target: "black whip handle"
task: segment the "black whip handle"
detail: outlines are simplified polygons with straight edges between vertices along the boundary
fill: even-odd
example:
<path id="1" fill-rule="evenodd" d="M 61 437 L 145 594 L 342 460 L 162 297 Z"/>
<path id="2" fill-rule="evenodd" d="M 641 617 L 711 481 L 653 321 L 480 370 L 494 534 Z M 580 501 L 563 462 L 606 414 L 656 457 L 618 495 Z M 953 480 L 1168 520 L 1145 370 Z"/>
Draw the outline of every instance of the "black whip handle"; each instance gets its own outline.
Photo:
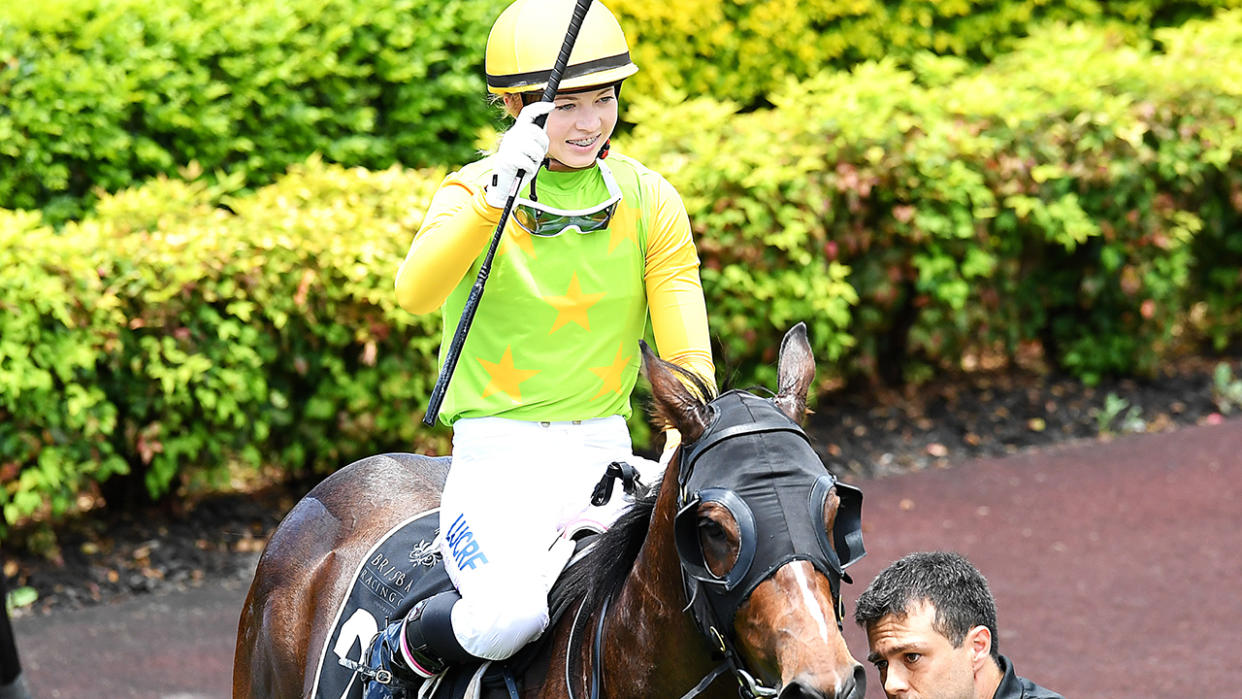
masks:
<path id="1" fill-rule="evenodd" d="M 577 0 L 565 37 L 542 95 L 541 101 L 550 102 L 554 100 L 564 73 L 567 67 L 577 37 L 592 0 Z M 535 123 L 541 127 L 546 123 L 546 115 L 535 118 Z"/>

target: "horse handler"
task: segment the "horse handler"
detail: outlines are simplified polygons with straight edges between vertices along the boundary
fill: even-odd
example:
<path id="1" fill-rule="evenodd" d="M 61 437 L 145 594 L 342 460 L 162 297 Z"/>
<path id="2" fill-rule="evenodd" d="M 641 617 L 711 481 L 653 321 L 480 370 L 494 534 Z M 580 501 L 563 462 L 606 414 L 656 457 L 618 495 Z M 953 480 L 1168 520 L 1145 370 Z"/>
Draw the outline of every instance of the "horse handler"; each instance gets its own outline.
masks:
<path id="1" fill-rule="evenodd" d="M 517 0 L 495 20 L 485 49 L 487 88 L 514 121 L 494 153 L 449 175 L 436 193 L 395 280 L 400 306 L 416 314 L 439 312 L 443 319 L 441 366 L 515 179 L 519 197 L 504 231 L 485 290 L 439 418 L 453 429 L 453 460 L 440 507 L 440 549 L 456 590 L 419 601 L 404 619 L 389 626 L 374 643 L 375 656 L 408 681 L 432 677 L 458 661 L 506 659 L 541 634 L 549 624 L 548 591 L 568 556 L 568 546 L 554 545 L 562 528 L 584 512 L 593 487 L 613 460 L 636 463 L 626 421 L 640 364 L 639 343 L 649 318 L 661 357 L 715 384 L 698 260 L 685 208 L 675 188 L 658 173 L 609 148 L 623 80 L 637 72 L 621 27 L 607 8 L 595 1 L 587 12 L 554 102 L 539 102 L 556 59 L 560 29 L 569 25 L 574 0 Z M 666 456 L 680 439 L 673 433 L 666 442 Z M 546 129 L 536 124 L 546 114 Z"/>
<path id="2" fill-rule="evenodd" d="M 1062 696 L 1015 674 L 1013 663 L 998 651 L 995 601 L 983 575 L 960 554 L 949 552 L 918 552 L 907 555 L 882 570 L 856 602 L 855 621 L 867 631 L 870 652 L 869 659 L 876 667 L 886 696 L 898 698 L 941 697 L 948 699 L 1063 699 Z"/>

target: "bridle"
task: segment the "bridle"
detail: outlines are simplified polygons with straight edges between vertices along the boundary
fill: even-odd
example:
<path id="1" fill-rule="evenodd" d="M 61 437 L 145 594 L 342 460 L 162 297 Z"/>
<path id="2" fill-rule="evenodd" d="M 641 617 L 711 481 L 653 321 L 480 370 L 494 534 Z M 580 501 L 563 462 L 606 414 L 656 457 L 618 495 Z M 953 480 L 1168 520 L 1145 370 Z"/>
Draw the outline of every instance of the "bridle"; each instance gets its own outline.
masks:
<path id="1" fill-rule="evenodd" d="M 764 686 L 746 666 L 734 639 L 733 622 L 737 612 L 757 587 L 788 562 L 806 560 L 829 579 L 838 627 L 842 629 L 844 613 L 839 584 L 851 581 L 844 569 L 865 555 L 861 527 L 861 490 L 836 481 L 811 447 L 806 433 L 770 400 L 737 390 L 724 393 L 707 405 L 712 414 L 707 429 L 694 443 L 682 446 L 679 460 L 677 513 L 673 528 L 691 616 L 722 662 L 682 699 L 699 695 L 718 676 L 730 671 L 736 678 L 743 698 L 774 697 L 779 690 Z M 737 522 L 740 536 L 738 555 L 732 567 L 719 576 L 704 561 L 697 530 L 697 509 L 708 501 L 726 508 Z M 824 504 L 834 488 L 840 500 L 830 540 L 824 519 Z"/>
<path id="2" fill-rule="evenodd" d="M 737 612 L 757 586 L 790 561 L 806 560 L 828 578 L 839 630 L 843 625 L 844 611 L 839 584 L 852 581 L 844 569 L 865 555 L 861 527 L 861 490 L 835 480 L 812 449 L 806 433 L 770 400 L 742 391 L 728 391 L 707 404 L 711 415 L 706 431 L 692 443 L 678 447 L 678 488 L 674 535 L 684 586 L 689 602 L 686 609 L 721 662 L 681 699 L 691 699 L 705 691 L 721 674 L 733 673 L 743 699 L 775 697 L 779 690 L 763 685 L 748 668 L 737 648 L 732 625 Z M 697 508 L 707 501 L 726 508 L 738 523 L 740 538 L 737 560 L 721 576 L 712 572 L 703 557 L 697 530 Z M 601 644 L 609 599 L 604 602 L 595 628 L 590 698 L 597 699 L 601 682 Z M 840 500 L 831 538 L 826 531 L 823 506 L 834 487 Z M 579 625 L 576 617 L 570 631 L 570 648 Z M 573 699 L 567 661 L 567 686 Z"/>

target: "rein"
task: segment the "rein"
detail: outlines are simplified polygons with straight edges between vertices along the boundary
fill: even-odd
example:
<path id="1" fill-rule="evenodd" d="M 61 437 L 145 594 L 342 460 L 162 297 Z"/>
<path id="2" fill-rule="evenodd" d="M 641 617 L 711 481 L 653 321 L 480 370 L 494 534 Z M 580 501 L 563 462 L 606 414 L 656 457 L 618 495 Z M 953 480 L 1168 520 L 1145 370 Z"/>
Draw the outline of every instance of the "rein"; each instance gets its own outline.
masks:
<path id="1" fill-rule="evenodd" d="M 773 697 L 777 695 L 778 690 L 765 687 L 735 663 L 732 657 L 727 657 L 725 661 L 706 674 L 695 687 L 681 697 L 681 699 L 692 699 L 705 691 L 718 677 L 731 670 L 739 679 L 740 688 L 739 692 L 743 698 Z M 611 596 L 605 599 L 600 611 L 592 644 L 593 663 L 588 688 L 590 699 L 599 699 L 602 682 L 602 648 L 604 628 Z M 569 653 L 566 655 L 566 687 L 569 699 L 576 699 L 570 672 Z M 585 603 L 585 599 L 578 611 L 571 627 L 569 647 L 574 647 L 573 639 L 579 628 L 579 616 Z"/>
<path id="2" fill-rule="evenodd" d="M 716 679 L 727 672 L 732 672 L 739 685 L 739 695 L 744 699 L 756 699 L 776 696 L 780 690 L 765 686 L 761 682 L 745 669 L 744 661 L 733 643 L 731 630 L 724 635 L 716 628 L 721 625 L 708 605 L 704 608 L 703 615 L 709 618 L 701 618 L 694 608 L 694 598 L 684 611 L 690 611 L 696 624 L 707 639 L 716 643 L 713 652 L 723 656 L 723 661 L 703 677 L 696 686 L 680 698 L 691 699 L 705 691 Z M 683 572 L 683 583 L 691 595 L 697 596 L 699 585 L 690 581 Z"/>
<path id="3" fill-rule="evenodd" d="M 589 686 L 588 685 L 590 699 L 598 699 L 600 688 L 602 684 L 602 640 L 606 616 L 611 600 L 611 595 L 605 598 L 601 607 L 592 646 L 594 658 Z M 575 647 L 574 638 L 577 634 L 579 627 L 579 618 L 586 601 L 585 598 L 578 611 L 571 626 L 569 642 L 567 646 L 565 676 L 568 699 L 576 699 L 571 676 L 571 655 L 568 649 Z"/>
<path id="4" fill-rule="evenodd" d="M 692 699 L 705 691 L 718 678 L 727 672 L 733 672 L 739 682 L 739 694 L 745 699 L 757 699 L 761 697 L 772 697 L 778 695 L 778 690 L 764 686 L 739 664 L 736 649 L 713 627 L 714 636 L 720 643 L 718 650 L 725 655 L 725 660 L 710 671 L 688 692 L 682 695 L 681 699 Z M 604 628 L 611 599 L 608 595 L 601 606 L 588 660 L 592 660 L 591 667 L 591 676 L 587 687 L 590 699 L 599 699 L 602 682 L 602 649 Z M 582 627 L 579 623 L 586 600 L 584 599 L 576 612 L 571 628 L 567 649 L 576 647 L 575 639 Z M 576 699 L 571 672 L 571 655 L 566 652 L 565 677 L 568 699 Z"/>
<path id="5" fill-rule="evenodd" d="M 645 487 L 640 480 L 637 469 L 625 462 L 619 461 L 608 464 L 604 475 L 594 489 L 591 499 L 592 506 L 603 506 L 611 499 L 616 480 L 621 480 L 624 492 L 632 496 Z M 592 672 L 588 691 L 591 699 L 598 699 L 602 678 L 602 641 L 605 622 L 612 596 L 608 595 L 602 603 L 592 647 L 595 659 L 592 665 Z M 586 602 L 585 596 L 575 615 L 571 625 L 566 654 L 565 673 L 566 689 L 569 699 L 575 699 L 571 670 L 571 649 L 576 647 L 575 637 L 579 634 L 579 621 Z"/>

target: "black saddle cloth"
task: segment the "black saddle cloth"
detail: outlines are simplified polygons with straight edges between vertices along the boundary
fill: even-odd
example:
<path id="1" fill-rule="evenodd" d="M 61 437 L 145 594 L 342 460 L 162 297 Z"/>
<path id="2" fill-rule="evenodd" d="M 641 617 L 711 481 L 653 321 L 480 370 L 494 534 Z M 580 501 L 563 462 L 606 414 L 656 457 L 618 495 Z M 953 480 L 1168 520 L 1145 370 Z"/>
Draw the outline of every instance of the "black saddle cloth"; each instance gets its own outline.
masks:
<path id="1" fill-rule="evenodd" d="M 363 695 L 361 676 L 353 670 L 340 664 L 341 657 L 359 663 L 374 636 L 392 621 L 401 618 L 417 600 L 453 588 L 438 552 L 433 546 L 438 527 L 438 508 L 411 516 L 393 528 L 372 547 L 353 575 L 349 594 L 338 609 L 330 634 L 319 658 L 313 697 L 325 699 L 361 699 Z"/>
<path id="2" fill-rule="evenodd" d="M 317 699 L 363 699 L 363 677 L 354 670 L 341 664 L 340 658 L 361 662 L 377 632 L 403 617 L 416 602 L 453 588 L 439 552 L 432 546 L 438 531 L 438 508 L 412 516 L 396 526 L 373 546 L 354 574 L 349 594 L 338 609 L 331 632 L 319 659 L 313 695 Z M 518 675 L 537 652 L 540 642 L 536 641 L 508 661 L 492 664 L 482 679 L 483 696 L 509 697 L 504 674 L 512 667 Z M 479 666 L 474 664 L 450 668 L 434 695 L 434 699 L 456 699 L 464 696 Z M 367 697 L 392 696 L 393 691 L 373 683 L 368 688 Z M 397 688 L 396 693 L 414 697 L 417 687 Z"/>

